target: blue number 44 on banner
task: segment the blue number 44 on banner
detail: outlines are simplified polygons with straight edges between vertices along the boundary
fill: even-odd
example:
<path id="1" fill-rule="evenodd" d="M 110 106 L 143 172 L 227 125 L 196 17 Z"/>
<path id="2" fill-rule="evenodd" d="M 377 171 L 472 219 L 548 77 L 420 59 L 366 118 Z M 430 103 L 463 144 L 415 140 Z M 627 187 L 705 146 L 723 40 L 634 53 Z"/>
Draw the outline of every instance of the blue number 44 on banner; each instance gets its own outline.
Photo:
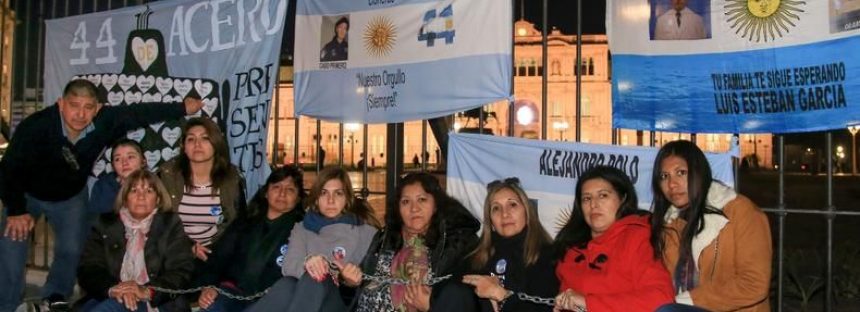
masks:
<path id="1" fill-rule="evenodd" d="M 418 37 L 418 41 L 426 41 L 427 47 L 433 47 L 436 38 L 445 38 L 445 44 L 451 44 L 454 42 L 455 32 L 453 18 L 453 11 L 451 3 L 437 14 L 436 9 L 432 9 L 426 12 L 424 16 L 423 23 L 419 31 Z"/>

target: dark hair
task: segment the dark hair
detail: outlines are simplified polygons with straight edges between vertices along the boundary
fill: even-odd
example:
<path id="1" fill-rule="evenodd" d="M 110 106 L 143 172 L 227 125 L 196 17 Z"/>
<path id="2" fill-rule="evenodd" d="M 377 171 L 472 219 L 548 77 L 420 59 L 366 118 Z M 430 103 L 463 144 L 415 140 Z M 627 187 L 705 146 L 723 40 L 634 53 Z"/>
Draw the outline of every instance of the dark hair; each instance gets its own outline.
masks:
<path id="1" fill-rule="evenodd" d="M 679 217 L 687 222 L 680 236 L 678 264 L 689 264 L 693 260 L 691 243 L 694 237 L 704 229 L 704 214 L 709 213 L 719 213 L 721 212 L 706 207 L 706 199 L 708 191 L 713 181 L 711 168 L 703 152 L 692 141 L 678 140 L 666 144 L 661 148 L 656 156 L 652 176 L 653 208 L 651 241 L 654 248 L 655 257 L 662 258 L 665 247 L 663 232 L 665 230 L 664 219 L 668 209 L 672 205 L 661 189 L 662 162 L 673 155 L 680 158 L 687 162 L 687 193 L 689 197 L 689 207 L 683 210 Z"/>
<path id="2" fill-rule="evenodd" d="M 394 194 L 387 206 L 385 218 L 385 231 L 382 244 L 388 249 L 398 250 L 402 247 L 403 241 L 402 235 L 403 223 L 402 216 L 400 212 L 400 199 L 406 186 L 417 184 L 434 199 L 435 209 L 426 233 L 424 234 L 426 246 L 434 246 L 444 233 L 444 225 L 443 219 L 449 208 L 457 205 L 461 205 L 457 200 L 449 196 L 442 188 L 437 178 L 432 175 L 427 173 L 420 172 L 418 173 L 411 173 L 401 178 Z"/>
<path id="3" fill-rule="evenodd" d="M 123 137 L 114 142 L 111 146 L 111 162 L 113 159 L 114 154 L 117 148 L 123 146 L 127 146 L 132 148 L 138 152 L 145 163 L 145 160 L 142 147 L 137 141 L 127 138 Z"/>
<path id="4" fill-rule="evenodd" d="M 475 250 L 470 253 L 472 265 L 473 269 L 479 269 L 484 267 L 494 253 L 492 241 L 492 230 L 493 226 L 491 217 L 492 201 L 492 197 L 500 191 L 506 189 L 510 190 L 516 195 L 518 200 L 525 210 L 526 227 L 522 230 L 526 232 L 525 242 L 523 248 L 523 258 L 526 266 L 530 266 L 537 262 L 543 247 L 548 245 L 553 241 L 540 222 L 536 206 L 530 201 L 527 195 L 521 186 L 518 178 L 506 178 L 508 179 L 494 181 L 488 184 L 487 189 L 487 195 L 483 207 L 483 226 L 480 240 Z"/>
<path id="5" fill-rule="evenodd" d="M 645 215 L 649 212 L 638 209 L 638 200 L 635 188 L 628 176 L 622 171 L 613 167 L 600 165 L 592 168 L 583 173 L 577 182 L 575 189 L 575 199 L 572 212 L 568 221 L 557 235 L 555 243 L 555 252 L 557 257 L 561 259 L 570 247 L 585 247 L 592 238 L 591 229 L 586 222 L 581 202 L 582 188 L 587 181 L 598 179 L 604 180 L 610 184 L 621 200 L 621 204 L 616 213 L 616 222 L 621 219 L 629 215 Z"/>
<path id="6" fill-rule="evenodd" d="M 344 16 L 337 20 L 337 21 L 335 24 L 335 28 L 339 25 L 343 23 L 344 23 L 347 25 L 347 29 L 348 31 L 350 24 L 349 26 L 349 21 L 347 16 Z M 335 31 L 336 33 L 336 30 Z"/>
<path id="7" fill-rule="evenodd" d="M 273 170 L 266 181 L 252 198 L 248 206 L 248 218 L 250 219 L 266 215 L 269 207 L 268 200 L 266 196 L 270 186 L 285 180 L 291 178 L 297 189 L 298 195 L 297 205 L 292 209 L 297 210 L 303 210 L 302 205 L 307 196 L 304 187 L 302 170 L 298 167 L 294 165 L 287 165 Z"/>
<path id="8" fill-rule="evenodd" d="M 380 224 L 373 214 L 371 207 L 362 199 L 356 198 L 349 175 L 342 167 L 329 167 L 320 171 L 316 180 L 311 189 L 308 197 L 306 201 L 306 206 L 309 211 L 319 211 L 318 203 L 323 187 L 328 181 L 336 179 L 341 182 L 346 193 L 346 206 L 343 212 L 353 213 L 364 222 L 373 226 L 379 228 Z"/>
<path id="9" fill-rule="evenodd" d="M 212 190 L 213 194 L 218 191 L 233 169 L 229 159 L 229 153 L 226 140 L 218 125 L 210 119 L 203 117 L 195 117 L 187 121 L 183 127 L 180 141 L 180 145 L 183 152 L 177 156 L 178 165 L 184 177 L 186 190 L 190 190 L 192 186 L 192 175 L 190 161 L 185 152 L 185 142 L 189 130 L 194 127 L 203 127 L 207 133 L 209 141 L 213 147 L 213 166 L 210 173 L 210 177 L 212 184 Z"/>
<path id="10" fill-rule="evenodd" d="M 99 102 L 99 95 L 98 89 L 93 83 L 86 79 L 75 79 L 68 82 L 64 88 L 63 93 L 63 97 L 74 95 L 72 96 L 90 97 L 95 99 Z"/>

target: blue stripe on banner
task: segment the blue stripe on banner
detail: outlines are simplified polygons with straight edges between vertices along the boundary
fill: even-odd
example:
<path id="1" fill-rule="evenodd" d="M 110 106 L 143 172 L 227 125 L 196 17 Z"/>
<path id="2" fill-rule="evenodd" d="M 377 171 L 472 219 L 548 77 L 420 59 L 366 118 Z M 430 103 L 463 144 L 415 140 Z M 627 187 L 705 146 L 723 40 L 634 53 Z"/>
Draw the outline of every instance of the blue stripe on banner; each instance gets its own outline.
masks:
<path id="1" fill-rule="evenodd" d="M 334 15 L 381 9 L 386 8 L 404 5 L 438 2 L 440 3 L 450 3 L 453 1 L 433 0 L 333 0 L 329 1 L 317 0 L 300 0 L 297 4 L 297 15 Z"/>
<path id="2" fill-rule="evenodd" d="M 857 56 L 860 45 L 860 35 L 841 39 L 789 47 L 741 52 L 666 56 L 613 55 L 613 127 L 634 129 L 700 133 L 748 133 L 763 132 L 780 133 L 814 131 L 842 128 L 848 125 L 860 123 L 860 110 L 852 106 L 860 97 L 860 60 Z M 827 72 L 827 76 L 815 75 Z"/>
<path id="3" fill-rule="evenodd" d="M 304 71 L 295 74 L 295 97 L 296 113 L 326 120 L 362 121 L 367 123 L 396 122 L 439 117 L 507 98 L 510 91 L 510 78 L 512 68 L 510 55 L 504 54 L 471 56 L 427 62 L 352 69 Z M 414 103 L 424 103 L 429 98 L 440 99 L 431 107 L 419 106 Z M 495 75 L 476 76 L 472 73 L 499 73 Z M 330 86 L 354 86 L 354 88 L 334 88 Z"/>

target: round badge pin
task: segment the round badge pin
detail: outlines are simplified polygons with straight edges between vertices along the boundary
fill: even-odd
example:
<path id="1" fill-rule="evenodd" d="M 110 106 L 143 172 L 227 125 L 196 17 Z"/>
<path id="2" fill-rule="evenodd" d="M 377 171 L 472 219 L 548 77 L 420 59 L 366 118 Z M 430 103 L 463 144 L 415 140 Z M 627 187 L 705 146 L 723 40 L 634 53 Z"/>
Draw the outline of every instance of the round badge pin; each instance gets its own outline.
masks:
<path id="1" fill-rule="evenodd" d="M 210 214 L 213 216 L 218 216 L 222 214 L 222 209 L 220 206 L 216 205 L 210 208 Z"/>
<path id="2" fill-rule="evenodd" d="M 341 260 L 345 259 L 346 255 L 346 250 L 344 247 L 338 246 L 332 249 L 332 257 L 336 260 Z"/>
<path id="3" fill-rule="evenodd" d="M 496 273 L 500 275 L 505 274 L 506 270 L 507 263 L 505 259 L 502 259 L 498 260 L 495 266 L 495 269 Z"/>
<path id="4" fill-rule="evenodd" d="M 281 255 L 285 255 L 287 253 L 288 249 L 288 245 L 286 244 L 285 244 L 280 247 L 280 253 Z"/>
<path id="5" fill-rule="evenodd" d="M 282 255 L 280 256 L 278 256 L 275 261 L 278 266 L 281 268 L 284 262 L 284 256 Z"/>

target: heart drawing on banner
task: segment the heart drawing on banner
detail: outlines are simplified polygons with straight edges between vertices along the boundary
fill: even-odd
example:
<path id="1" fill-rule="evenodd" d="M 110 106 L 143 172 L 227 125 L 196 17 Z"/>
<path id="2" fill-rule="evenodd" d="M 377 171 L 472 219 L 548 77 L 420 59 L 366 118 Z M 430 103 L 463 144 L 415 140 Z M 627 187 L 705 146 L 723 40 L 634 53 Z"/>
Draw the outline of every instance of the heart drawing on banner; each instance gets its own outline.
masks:
<path id="1" fill-rule="evenodd" d="M 112 159 L 112 148 L 108 147 L 104 152 L 104 157 L 110 160 Z"/>
<path id="2" fill-rule="evenodd" d="M 99 85 L 101 81 L 101 75 L 88 75 L 87 77 L 87 81 L 88 80 L 94 84 L 95 86 L 99 86 Z"/>
<path id="3" fill-rule="evenodd" d="M 161 159 L 161 151 L 157 150 L 153 151 L 145 151 L 144 154 L 148 167 L 151 169 L 155 168 L 155 167 Z"/>
<path id="4" fill-rule="evenodd" d="M 136 76 L 120 74 L 118 79 L 118 83 L 121 88 L 123 91 L 127 91 L 131 86 L 135 85 L 136 80 Z"/>
<path id="5" fill-rule="evenodd" d="M 157 78 L 156 79 L 156 87 L 160 93 L 166 95 L 173 87 L 173 80 L 170 78 L 165 78 L 159 77 Z"/>
<path id="6" fill-rule="evenodd" d="M 141 92 L 147 93 L 145 92 L 150 89 L 155 83 L 155 77 L 151 75 L 147 76 L 140 75 L 137 79 L 137 85 Z"/>
<path id="7" fill-rule="evenodd" d="M 161 155 L 162 159 L 166 161 L 169 160 L 178 155 L 179 150 L 177 146 L 177 148 L 172 148 L 166 147 L 161 150 Z"/>
<path id="8" fill-rule="evenodd" d="M 153 64 L 157 57 L 158 53 L 158 45 L 155 39 L 148 39 L 145 41 L 139 37 L 132 38 L 131 46 L 133 55 L 135 60 L 140 66 L 143 71 L 145 71 Z"/>
<path id="9" fill-rule="evenodd" d="M 212 98 L 208 99 L 204 99 L 203 101 L 203 105 L 202 110 L 206 112 L 207 116 L 212 116 L 216 109 L 217 109 L 218 103 L 218 98 Z"/>
<path id="10" fill-rule="evenodd" d="M 128 138 L 136 141 L 139 143 L 141 142 L 145 135 L 145 129 L 143 128 L 138 128 L 138 129 L 131 131 L 128 132 L 127 135 Z"/>
<path id="11" fill-rule="evenodd" d="M 105 169 L 107 166 L 106 162 L 104 160 L 100 160 L 96 162 L 93 167 L 93 175 L 95 176 L 99 176 L 101 173 L 105 171 Z"/>
<path id="12" fill-rule="evenodd" d="M 157 103 L 162 102 L 162 95 L 159 93 L 156 93 L 152 94 L 144 94 L 142 100 L 143 103 Z"/>
<path id="13" fill-rule="evenodd" d="M 107 98 L 109 105 L 114 106 L 120 105 L 124 99 L 124 95 L 122 91 L 118 92 L 109 92 Z"/>
<path id="14" fill-rule="evenodd" d="M 143 96 L 142 93 L 138 92 L 132 92 L 130 91 L 125 93 L 125 97 L 124 98 L 127 105 L 139 103 L 141 102 Z"/>
<path id="15" fill-rule="evenodd" d="M 181 133 L 181 129 L 179 127 L 176 127 L 172 128 L 164 128 L 162 132 L 162 137 L 170 146 L 174 146 L 176 142 L 177 142 L 179 138 Z"/>
<path id="16" fill-rule="evenodd" d="M 191 80 L 189 80 L 175 79 L 173 84 L 174 88 L 177 92 L 181 98 L 183 98 L 190 92 L 192 88 L 192 84 Z"/>
<path id="17" fill-rule="evenodd" d="M 195 80 L 194 83 L 194 87 L 202 99 L 208 96 L 211 92 L 213 88 L 213 86 L 210 82 L 206 82 L 202 80 Z"/>
<path id="18" fill-rule="evenodd" d="M 118 75 L 114 74 L 104 74 L 102 78 L 102 84 L 105 88 L 108 92 L 109 91 L 116 85 L 118 77 Z"/>

